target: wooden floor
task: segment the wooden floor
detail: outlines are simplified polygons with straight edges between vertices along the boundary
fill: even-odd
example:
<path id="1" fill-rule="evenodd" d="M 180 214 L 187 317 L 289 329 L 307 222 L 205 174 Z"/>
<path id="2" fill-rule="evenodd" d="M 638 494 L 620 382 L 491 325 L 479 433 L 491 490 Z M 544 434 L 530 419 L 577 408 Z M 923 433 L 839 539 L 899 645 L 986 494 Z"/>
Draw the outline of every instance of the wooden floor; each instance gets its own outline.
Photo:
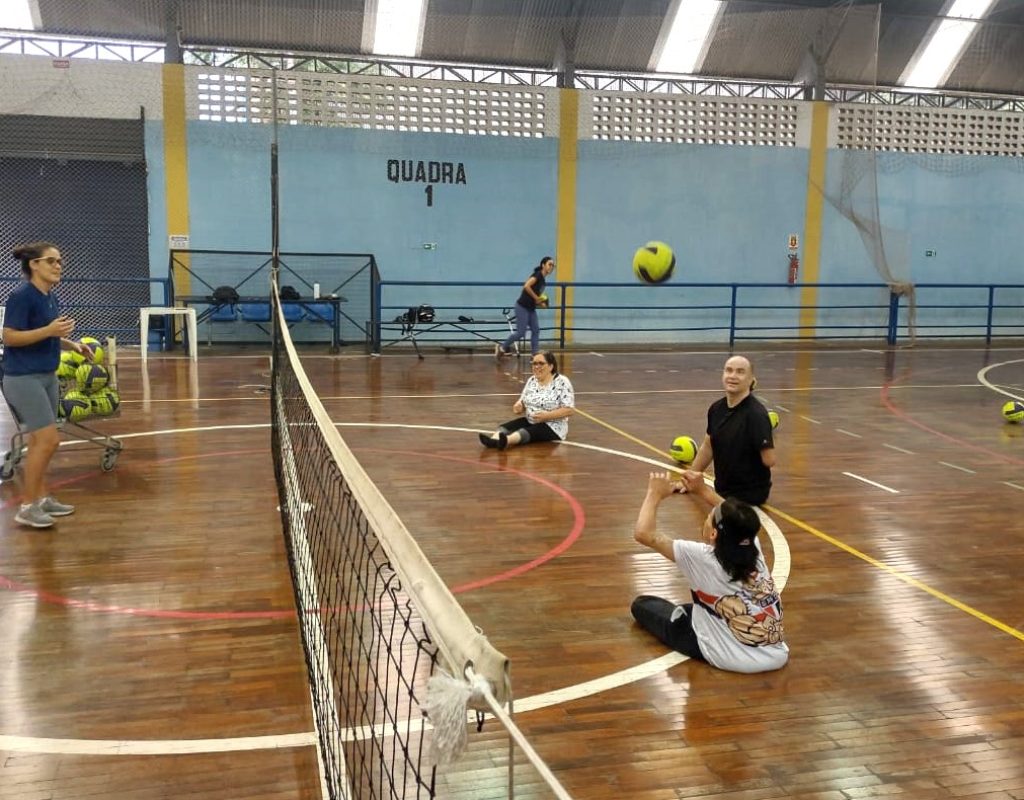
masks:
<path id="1" fill-rule="evenodd" d="M 689 661 L 635 680 L 635 672 L 666 651 L 629 621 L 628 604 L 641 591 L 685 599 L 688 589 L 669 563 L 635 545 L 630 534 L 654 453 L 680 434 L 701 437 L 707 405 L 719 395 L 724 352 L 570 354 L 562 360 L 583 412 L 570 425 L 571 446 L 536 446 L 504 453 L 480 449 L 474 433 L 509 417 L 526 361 L 497 363 L 482 354 L 307 357 L 306 367 L 347 440 L 451 587 L 487 583 L 458 595 L 471 618 L 512 661 L 519 724 L 572 795 L 581 800 L 951 798 L 1024 799 L 1024 426 L 1003 424 L 999 410 L 1007 394 L 1024 398 L 1024 349 L 799 350 L 752 352 L 763 400 L 781 413 L 771 514 L 784 536 L 790 567 L 783 594 L 791 662 L 782 672 L 751 676 L 729 674 Z M 270 453 L 267 355 L 249 350 L 230 357 L 201 352 L 198 367 L 179 357 L 121 358 L 122 415 L 101 427 L 124 437 L 125 449 L 112 473 L 99 470 L 100 449 L 78 445 L 62 449 L 51 468 L 58 495 L 79 509 L 52 531 L 30 531 L 13 524 L 14 484 L 0 492 L 0 799 L 262 800 L 320 797 L 309 698 L 280 527 Z M 497 797 L 505 775 L 480 754 L 498 735 L 490 724 L 466 755 L 475 775 L 459 797 Z M 704 511 L 681 497 L 663 513 L 664 530 L 695 534 Z M 564 702 L 529 699 L 616 673 L 621 685 Z M 569 540 L 564 552 L 516 576 L 489 582 Z"/>

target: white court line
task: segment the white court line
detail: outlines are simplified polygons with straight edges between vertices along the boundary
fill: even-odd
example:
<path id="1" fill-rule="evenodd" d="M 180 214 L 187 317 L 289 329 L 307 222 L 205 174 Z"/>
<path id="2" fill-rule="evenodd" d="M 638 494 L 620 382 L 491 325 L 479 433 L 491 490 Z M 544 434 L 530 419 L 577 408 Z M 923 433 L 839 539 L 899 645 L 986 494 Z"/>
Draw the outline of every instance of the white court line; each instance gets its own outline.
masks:
<path id="1" fill-rule="evenodd" d="M 993 391 L 1017 401 L 1024 402 L 1024 397 L 1010 392 L 1000 388 L 987 380 L 987 374 L 990 370 L 1013 364 L 1024 363 L 1024 359 L 1017 359 L 989 365 L 977 373 L 977 380 L 984 386 Z"/>
<path id="2" fill-rule="evenodd" d="M 939 464 L 947 467 L 971 474 L 977 474 L 975 470 L 968 469 L 951 463 L 942 461 L 938 461 Z"/>
<path id="3" fill-rule="evenodd" d="M 857 439 L 863 438 L 862 435 L 840 428 L 836 428 L 835 430 L 840 433 L 853 438 L 859 438 Z"/>
<path id="4" fill-rule="evenodd" d="M 594 351 L 590 351 L 589 354 L 598 357 L 602 358 L 606 356 L 605 355 L 601 353 Z"/>
<path id="5" fill-rule="evenodd" d="M 799 414 L 800 418 L 817 425 L 823 424 L 819 421 L 810 417 L 804 415 L 800 415 Z"/>
<path id="6" fill-rule="evenodd" d="M 316 746 L 317 740 L 314 731 L 297 734 L 272 734 L 263 736 L 215 739 L 147 740 L 140 741 L 63 739 L 0 735 L 0 749 L 22 752 L 98 755 L 164 755 L 182 753 L 220 752 L 306 746 Z M 677 653 L 669 653 L 590 681 L 515 700 L 515 708 L 519 710 L 536 710 L 631 684 L 667 670 L 688 658 Z M 756 508 L 774 552 L 772 575 L 778 591 L 782 592 L 788 582 L 792 564 L 791 553 L 788 542 L 775 521 L 760 509 Z M 271 427 L 269 423 L 196 427 L 132 433 L 117 435 L 120 439 L 219 430 L 248 430 Z M 471 434 L 485 432 L 478 429 L 449 426 L 359 422 L 355 423 L 334 423 L 338 428 L 393 428 L 447 431 Z M 590 444 L 567 441 L 560 445 L 598 452 L 664 468 L 665 461 Z"/>
<path id="7" fill-rule="evenodd" d="M 519 396 L 514 392 L 485 392 L 481 393 L 450 393 L 371 395 L 321 395 L 321 401 L 415 399 L 481 398 Z M 686 394 L 722 394 L 722 389 L 708 388 L 699 389 L 687 388 L 672 389 L 598 390 L 579 390 L 575 392 L 576 396 Z M 154 398 L 146 402 L 142 398 L 122 399 L 122 404 L 160 403 L 233 402 L 247 401 L 266 402 L 266 396 L 256 396 L 248 393 L 240 396 L 173 398 Z M 889 387 L 893 389 L 946 389 L 957 388 L 976 389 L 978 384 L 966 384 L 944 385 L 940 384 L 908 385 Z M 884 386 L 861 385 L 841 387 L 813 387 L 813 391 L 880 391 Z M 773 388 L 771 392 L 799 392 L 812 391 L 811 388 L 779 388 Z M 790 412 L 788 408 L 775 404 L 774 409 Z M 677 373 L 681 370 L 671 369 L 669 373 Z"/>
<path id="8" fill-rule="evenodd" d="M 1007 481 L 1002 482 L 1006 485 L 1019 490 L 1024 491 L 1024 486 L 1023 486 Z"/>
<path id="9" fill-rule="evenodd" d="M 849 472 L 843 472 L 842 474 L 846 476 L 884 490 L 890 493 L 895 494 L 901 493 L 899 492 L 900 491 Z"/>
<path id="10" fill-rule="evenodd" d="M 56 753 L 72 755 L 98 755 L 102 756 L 121 755 L 168 755 L 173 754 L 227 752 L 317 746 L 318 740 L 314 731 L 292 734 L 214 739 L 156 740 L 99 740 L 65 739 L 0 735 L 0 751 L 36 753 Z"/>
<path id="11" fill-rule="evenodd" d="M 887 443 L 883 443 L 883 446 L 900 452 L 906 454 L 911 455 L 915 455 L 914 452 L 898 446 Z"/>

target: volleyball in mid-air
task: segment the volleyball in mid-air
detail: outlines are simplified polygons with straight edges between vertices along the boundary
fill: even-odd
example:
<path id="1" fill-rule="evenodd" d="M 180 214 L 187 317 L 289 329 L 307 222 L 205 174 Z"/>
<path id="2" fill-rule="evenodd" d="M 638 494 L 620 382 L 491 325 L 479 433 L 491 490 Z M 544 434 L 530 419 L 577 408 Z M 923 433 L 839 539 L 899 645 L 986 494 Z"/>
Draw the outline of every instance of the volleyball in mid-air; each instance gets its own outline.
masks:
<path id="1" fill-rule="evenodd" d="M 669 452 L 673 459 L 678 462 L 684 464 L 691 464 L 697 455 L 698 446 L 694 439 L 688 436 L 679 436 L 674 439 L 671 445 Z"/>
<path id="2" fill-rule="evenodd" d="M 1015 423 L 1021 423 L 1024 419 L 1024 403 L 1017 401 L 1007 401 L 1002 408 L 1002 415 L 1008 422 Z"/>
<path id="3" fill-rule="evenodd" d="M 646 284 L 659 284 L 671 279 L 676 263 L 676 259 L 672 248 L 663 242 L 651 241 L 636 251 L 633 260 L 633 271 L 637 278 Z"/>

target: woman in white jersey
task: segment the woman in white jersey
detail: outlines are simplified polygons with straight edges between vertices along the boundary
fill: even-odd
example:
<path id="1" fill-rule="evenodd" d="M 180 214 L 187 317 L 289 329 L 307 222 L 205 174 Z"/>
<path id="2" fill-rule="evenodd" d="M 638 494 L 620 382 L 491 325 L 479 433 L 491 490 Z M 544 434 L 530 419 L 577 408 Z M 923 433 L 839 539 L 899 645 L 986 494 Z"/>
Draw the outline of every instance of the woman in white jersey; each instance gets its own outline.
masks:
<path id="1" fill-rule="evenodd" d="M 519 417 L 498 427 L 492 435 L 479 434 L 480 441 L 485 447 L 503 449 L 532 442 L 560 441 L 566 438 L 568 430 L 568 417 L 574 413 L 574 390 L 568 378 L 558 373 L 558 363 L 554 354 L 549 351 L 542 351 L 534 354 L 531 360 L 532 376 L 527 380 L 520 397 L 513 406 L 513 412 Z"/>
<path id="2" fill-rule="evenodd" d="M 635 599 L 630 609 L 635 621 L 669 647 L 685 655 L 703 660 L 723 670 L 751 673 L 779 669 L 787 663 L 789 651 L 784 639 L 782 604 L 756 538 L 761 524 L 755 511 L 748 503 L 732 498 L 724 500 L 697 475 L 685 475 L 682 482 L 673 483 L 667 473 L 651 473 L 647 493 L 636 521 L 634 539 L 671 560 L 689 580 L 693 602 L 679 605 L 646 594 Z M 713 505 L 703 525 L 700 542 L 672 538 L 656 531 L 657 508 L 665 498 L 684 489 L 690 495 Z"/>

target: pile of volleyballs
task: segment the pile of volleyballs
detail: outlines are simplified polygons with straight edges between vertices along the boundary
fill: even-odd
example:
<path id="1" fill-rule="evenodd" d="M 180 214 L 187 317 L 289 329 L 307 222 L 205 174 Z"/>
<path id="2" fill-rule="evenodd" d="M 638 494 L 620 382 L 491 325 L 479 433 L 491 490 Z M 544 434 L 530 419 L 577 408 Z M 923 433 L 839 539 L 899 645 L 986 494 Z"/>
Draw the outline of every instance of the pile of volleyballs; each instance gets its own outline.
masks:
<path id="1" fill-rule="evenodd" d="M 91 362 L 78 352 L 68 350 L 62 352 L 57 374 L 61 387 L 61 396 L 58 409 L 61 417 L 77 422 L 92 416 L 111 416 L 117 409 L 121 401 L 117 391 L 108 385 L 110 377 L 104 363 L 105 353 L 99 341 L 92 337 L 83 337 L 79 342 L 88 348 L 93 356 Z"/>

